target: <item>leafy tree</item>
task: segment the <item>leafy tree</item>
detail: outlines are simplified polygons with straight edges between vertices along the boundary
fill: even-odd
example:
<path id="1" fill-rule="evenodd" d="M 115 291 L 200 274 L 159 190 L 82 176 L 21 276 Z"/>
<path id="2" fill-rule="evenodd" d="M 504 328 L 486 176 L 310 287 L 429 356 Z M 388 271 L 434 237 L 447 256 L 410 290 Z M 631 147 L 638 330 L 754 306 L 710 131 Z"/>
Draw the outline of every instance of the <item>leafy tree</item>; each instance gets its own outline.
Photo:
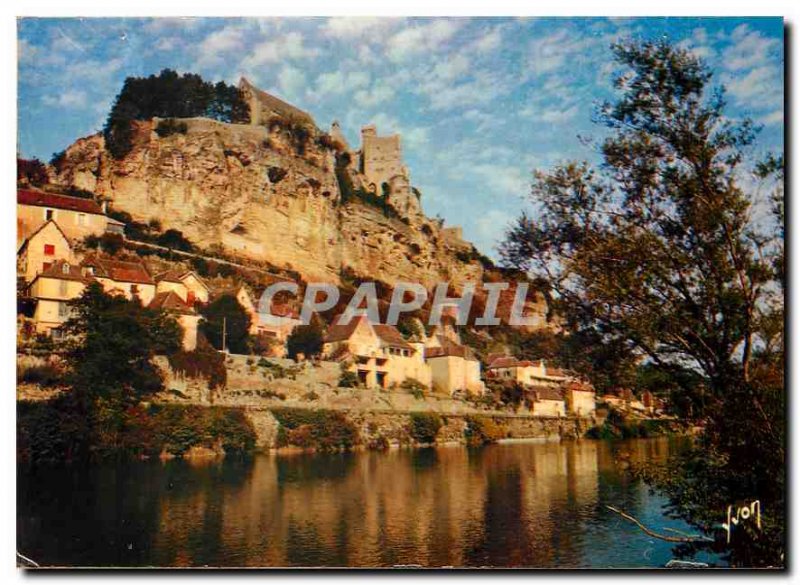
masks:
<path id="1" fill-rule="evenodd" d="M 306 358 L 319 355 L 322 349 L 324 336 L 321 323 L 316 319 L 312 319 L 311 323 L 307 325 L 300 325 L 294 328 L 287 340 L 287 354 L 292 359 L 297 359 L 298 354 L 302 353 Z"/>
<path id="2" fill-rule="evenodd" d="M 155 117 L 171 118 L 206 117 L 229 123 L 245 123 L 249 121 L 249 108 L 238 88 L 220 82 L 215 85 L 205 81 L 197 74 L 187 73 L 180 75 L 171 69 L 164 69 L 156 76 L 126 78 L 106 121 L 104 133 L 107 148 L 114 158 L 123 158 L 133 147 L 133 120 L 149 120 Z M 161 130 L 163 134 L 184 131 L 185 124 L 172 121 L 165 124 Z"/>
<path id="3" fill-rule="evenodd" d="M 98 398 L 119 402 L 129 402 L 162 389 L 161 375 L 151 361 L 154 355 L 173 353 L 180 348 L 182 335 L 180 327 L 174 319 L 162 312 L 142 307 L 138 302 L 106 294 L 99 283 L 92 283 L 72 305 L 73 316 L 66 322 L 65 329 L 75 340 L 68 354 L 68 361 L 72 371 L 70 382 L 74 392 L 85 395 L 91 400 Z"/>
<path id="4" fill-rule="evenodd" d="M 737 122 L 724 117 L 724 90 L 710 86 L 712 73 L 699 58 L 666 42 L 625 42 L 613 46 L 614 55 L 625 70 L 614 80 L 621 97 L 598 108 L 597 121 L 611 131 L 600 147 L 604 163 L 597 168 L 575 161 L 535 175 L 532 193 L 537 215 L 523 214 L 509 231 L 500 253 L 506 265 L 531 271 L 546 282 L 559 309 L 572 329 L 589 332 L 603 343 L 618 344 L 666 371 L 679 366 L 697 371 L 708 390 L 704 413 L 706 429 L 694 450 L 672 461 L 665 476 L 649 478 L 669 495 L 668 511 L 709 532 L 721 522 L 729 504 L 760 498 L 764 529 L 756 536 L 743 533 L 726 547 L 733 565 L 783 564 L 784 442 L 782 373 L 755 354 L 763 308 L 783 304 L 772 261 L 783 247 L 773 226 L 752 222 L 751 200 L 738 181 L 757 133 L 751 121 Z M 683 385 L 685 378 L 672 378 Z"/>
<path id="5" fill-rule="evenodd" d="M 24 180 L 29 184 L 35 186 L 41 186 L 47 184 L 49 180 L 46 167 L 38 158 L 30 159 L 24 159 L 17 157 L 17 182 Z"/>
<path id="6" fill-rule="evenodd" d="M 223 346 L 223 327 L 225 331 L 225 348 L 233 353 L 242 354 L 248 353 L 249 332 L 251 324 L 251 317 L 234 296 L 225 294 L 219 297 L 201 310 L 202 318 L 198 329 L 214 347 L 221 350 Z"/>
<path id="7" fill-rule="evenodd" d="M 194 250 L 194 245 L 185 237 L 181 231 L 174 229 L 169 229 L 156 238 L 156 243 L 159 245 L 170 248 L 189 252 Z"/>

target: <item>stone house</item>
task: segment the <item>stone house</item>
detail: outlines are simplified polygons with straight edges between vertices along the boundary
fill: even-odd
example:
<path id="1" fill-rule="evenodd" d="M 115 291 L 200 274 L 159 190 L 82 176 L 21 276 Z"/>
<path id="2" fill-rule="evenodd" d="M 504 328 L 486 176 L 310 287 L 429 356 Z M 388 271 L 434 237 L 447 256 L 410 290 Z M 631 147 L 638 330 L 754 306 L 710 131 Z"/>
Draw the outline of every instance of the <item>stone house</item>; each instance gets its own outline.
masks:
<path id="1" fill-rule="evenodd" d="M 532 411 L 534 416 L 553 417 L 561 417 L 566 416 L 565 402 L 563 393 L 559 388 L 547 385 L 529 387 L 529 391 L 532 399 Z"/>
<path id="2" fill-rule="evenodd" d="M 35 276 L 28 289 L 28 295 L 35 300 L 35 308 L 33 314 L 33 322 L 37 333 L 52 333 L 70 318 L 70 312 L 69 301 L 78 297 L 82 294 L 86 286 L 92 279 L 83 267 L 65 260 L 56 260 L 47 268 Z"/>
<path id="3" fill-rule="evenodd" d="M 157 294 L 171 291 L 176 293 L 184 303 L 193 307 L 196 302 L 204 304 L 208 302 L 211 292 L 207 284 L 194 271 L 188 270 L 171 270 L 155 276 Z"/>
<path id="4" fill-rule="evenodd" d="M 420 342 L 408 343 L 394 326 L 370 323 L 364 315 L 351 320 L 347 325 L 332 325 L 325 336 L 323 346 L 323 356 L 342 362 L 351 362 L 348 369 L 357 374 L 359 381 L 367 387 L 376 387 L 387 388 L 395 384 L 400 384 L 408 379 L 413 379 L 430 388 L 432 382 L 430 369 L 424 360 L 424 345 Z"/>
<path id="5" fill-rule="evenodd" d="M 182 345 L 184 350 L 191 351 L 196 348 L 197 342 L 198 325 L 200 317 L 192 305 L 188 304 L 178 293 L 173 290 L 165 290 L 167 291 L 157 292 L 147 307 L 155 309 L 160 309 L 174 316 L 182 327 L 183 331 Z"/>
<path id="6" fill-rule="evenodd" d="M 596 397 L 594 388 L 590 384 L 577 380 L 568 382 L 565 386 L 564 393 L 568 412 L 577 416 L 588 417 L 594 415 L 596 407 Z"/>
<path id="7" fill-rule="evenodd" d="M 481 365 L 471 348 L 461 344 L 457 334 L 452 328 L 445 328 L 443 333 L 434 333 L 425 341 L 424 357 L 431 371 L 431 377 L 433 386 L 436 391 L 451 395 L 458 391 L 462 391 L 475 395 L 484 394 L 485 386 L 481 378 Z"/>
<path id="8" fill-rule="evenodd" d="M 17 240 L 18 244 L 31 235 L 43 224 L 51 220 L 57 221 L 61 229 L 68 238 L 74 240 L 79 240 L 91 235 L 101 235 L 108 230 L 109 219 L 100 205 L 92 199 L 64 195 L 29 189 L 17 189 Z"/>
<path id="9" fill-rule="evenodd" d="M 36 275 L 48 269 L 57 260 L 64 260 L 74 264 L 73 250 L 68 238 L 55 220 L 51 219 L 46 222 L 24 239 L 17 251 L 17 275 L 23 278 L 26 283 L 32 282 Z"/>
<path id="10" fill-rule="evenodd" d="M 144 265 L 137 261 L 125 261 L 95 256 L 84 258 L 83 265 L 89 275 L 99 282 L 108 294 L 121 294 L 130 300 L 137 298 L 143 306 L 147 306 L 153 299 L 156 293 L 156 283 Z"/>
<path id="11" fill-rule="evenodd" d="M 505 381 L 514 381 L 524 385 L 559 387 L 569 380 L 569 375 L 559 368 L 547 367 L 544 360 L 533 361 L 525 360 L 517 360 L 514 356 L 492 356 L 487 369 L 487 378 Z"/>

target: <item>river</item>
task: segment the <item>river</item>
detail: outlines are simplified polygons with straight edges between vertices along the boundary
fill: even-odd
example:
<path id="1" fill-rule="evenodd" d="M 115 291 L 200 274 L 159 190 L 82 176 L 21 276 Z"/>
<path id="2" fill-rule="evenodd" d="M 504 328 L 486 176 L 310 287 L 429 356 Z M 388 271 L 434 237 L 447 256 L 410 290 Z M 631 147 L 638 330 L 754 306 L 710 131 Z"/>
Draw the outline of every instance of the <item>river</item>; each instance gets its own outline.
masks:
<path id="1" fill-rule="evenodd" d="M 670 543 L 656 540 L 604 507 L 610 504 L 631 514 L 653 529 L 689 529 L 680 522 L 662 517 L 662 499 L 628 476 L 621 461 L 662 461 L 679 442 L 662 438 L 611 442 L 595 441 L 502 444 L 476 449 L 461 447 L 322 455 L 289 455 L 260 454 L 248 460 L 142 462 L 18 473 L 18 551 L 43 566 L 201 566 L 250 567 L 320 566 L 383 567 L 399 565 L 569 568 L 582 567 L 661 567 L 673 557 Z"/>

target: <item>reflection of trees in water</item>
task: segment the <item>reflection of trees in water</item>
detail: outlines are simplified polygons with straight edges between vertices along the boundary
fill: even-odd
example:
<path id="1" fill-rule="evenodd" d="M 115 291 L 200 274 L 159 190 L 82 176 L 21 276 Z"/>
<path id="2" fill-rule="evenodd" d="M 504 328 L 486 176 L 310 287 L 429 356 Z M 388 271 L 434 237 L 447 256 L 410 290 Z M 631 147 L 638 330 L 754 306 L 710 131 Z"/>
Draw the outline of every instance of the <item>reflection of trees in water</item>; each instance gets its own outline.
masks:
<path id="1" fill-rule="evenodd" d="M 28 555 L 21 543 L 30 543 L 45 563 L 126 565 L 333 566 L 390 566 L 395 564 L 529 566 L 565 566 L 587 564 L 600 528 L 614 522 L 602 506 L 610 502 L 640 513 L 642 495 L 630 486 L 617 467 L 621 455 L 631 459 L 664 457 L 666 444 L 649 441 L 615 444 L 581 441 L 572 443 L 498 445 L 480 449 L 453 448 L 293 457 L 258 456 L 249 462 L 226 460 L 194 465 L 185 462 L 141 463 L 90 469 L 88 473 L 55 472 L 48 480 L 22 474 L 20 478 L 20 550 Z"/>

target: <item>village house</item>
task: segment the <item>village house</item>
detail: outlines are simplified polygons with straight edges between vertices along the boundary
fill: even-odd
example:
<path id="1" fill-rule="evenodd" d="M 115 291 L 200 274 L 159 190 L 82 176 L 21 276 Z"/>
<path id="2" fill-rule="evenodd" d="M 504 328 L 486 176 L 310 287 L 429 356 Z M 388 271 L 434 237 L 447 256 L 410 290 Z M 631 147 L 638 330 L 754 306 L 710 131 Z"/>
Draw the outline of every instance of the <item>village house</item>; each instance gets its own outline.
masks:
<path id="1" fill-rule="evenodd" d="M 528 392 L 532 399 L 532 404 L 531 408 L 533 416 L 550 417 L 562 417 L 566 415 L 565 402 L 562 390 L 554 386 L 541 385 L 528 387 Z"/>
<path id="2" fill-rule="evenodd" d="M 596 397 L 594 388 L 589 383 L 578 380 L 572 380 L 567 383 L 564 388 L 564 396 L 568 413 L 578 416 L 586 417 L 594 415 L 596 407 Z"/>
<path id="3" fill-rule="evenodd" d="M 55 220 L 51 219 L 41 225 L 27 237 L 23 240 L 17 251 L 17 276 L 23 278 L 26 283 L 32 282 L 36 275 L 48 269 L 57 260 L 64 260 L 74 264 L 73 250 L 68 238 Z"/>
<path id="4" fill-rule="evenodd" d="M 28 290 L 28 295 L 35 300 L 35 307 L 32 315 L 36 333 L 53 333 L 69 319 L 71 310 L 68 303 L 81 295 L 91 278 L 81 266 L 71 263 L 66 260 L 56 260 L 46 269 L 35 276 Z"/>
<path id="5" fill-rule="evenodd" d="M 260 332 L 274 339 L 283 344 L 295 328 L 302 323 L 298 311 L 286 304 L 278 304 L 273 299 L 269 312 L 258 312 L 259 324 Z"/>
<path id="6" fill-rule="evenodd" d="M 182 346 L 184 350 L 191 351 L 196 348 L 197 342 L 198 325 L 200 317 L 192 305 L 189 304 L 173 290 L 158 292 L 149 303 L 148 307 L 154 309 L 160 309 L 174 316 L 183 329 L 183 333 Z"/>
<path id="7" fill-rule="evenodd" d="M 90 235 L 101 235 L 108 230 L 109 220 L 100 204 L 92 199 L 65 195 L 29 189 L 17 189 L 17 241 L 18 245 L 40 228 L 43 223 L 54 220 L 69 239 L 80 240 Z M 118 221 L 111 229 L 118 230 Z"/>
<path id="8" fill-rule="evenodd" d="M 433 332 L 425 343 L 424 355 L 426 363 L 430 366 L 432 383 L 437 392 L 453 395 L 457 391 L 461 391 L 475 395 L 484 394 L 485 386 L 481 378 L 481 365 L 471 348 L 462 345 L 457 333 L 452 327 L 445 326 L 442 333 Z"/>
<path id="9" fill-rule="evenodd" d="M 370 323 L 364 315 L 353 319 L 346 325 L 331 325 L 324 339 L 323 356 L 343 362 L 351 360 L 350 370 L 358 376 L 359 382 L 368 387 L 376 387 L 387 388 L 392 385 L 399 384 L 410 378 L 430 388 L 432 382 L 430 369 L 424 360 L 424 345 L 420 342 L 408 343 L 394 326 Z"/>
<path id="10" fill-rule="evenodd" d="M 176 293 L 184 303 L 190 306 L 194 306 L 198 302 L 204 304 L 208 302 L 211 292 L 208 286 L 194 271 L 188 270 L 171 270 L 160 274 L 155 277 L 157 294 L 171 291 Z"/>
<path id="11" fill-rule="evenodd" d="M 88 274 L 95 278 L 103 287 L 108 294 L 121 294 L 128 299 L 138 299 L 143 306 L 147 306 L 153 299 L 156 293 L 156 283 L 142 263 L 137 261 L 125 261 L 94 256 L 85 258 L 82 264 Z"/>
<path id="12" fill-rule="evenodd" d="M 506 381 L 514 381 L 524 385 L 539 386 L 560 387 L 570 378 L 564 371 L 558 368 L 547 367 L 544 360 L 533 361 L 525 360 L 519 360 L 512 356 L 501 355 L 503 356 L 490 356 L 489 364 L 487 368 L 487 378 Z"/>

